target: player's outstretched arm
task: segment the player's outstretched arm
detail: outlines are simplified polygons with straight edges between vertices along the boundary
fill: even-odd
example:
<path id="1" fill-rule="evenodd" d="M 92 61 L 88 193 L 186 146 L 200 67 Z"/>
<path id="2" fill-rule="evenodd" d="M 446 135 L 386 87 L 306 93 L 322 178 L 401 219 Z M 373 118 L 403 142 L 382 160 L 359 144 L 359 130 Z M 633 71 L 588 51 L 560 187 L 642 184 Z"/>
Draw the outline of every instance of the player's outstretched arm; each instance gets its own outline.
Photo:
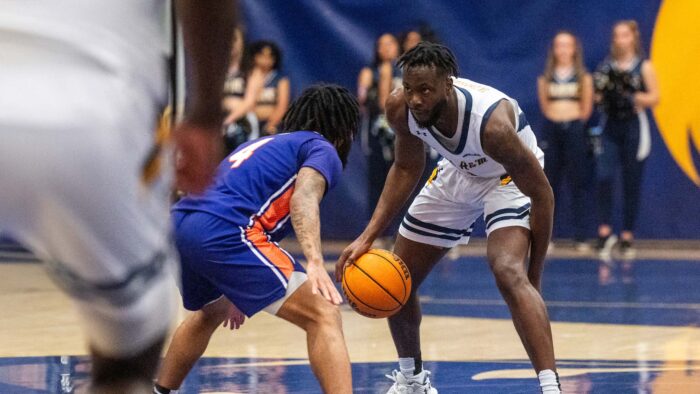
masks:
<path id="1" fill-rule="evenodd" d="M 425 164 L 425 153 L 423 141 L 409 133 L 407 122 L 407 109 L 401 88 L 397 90 L 387 99 L 386 106 L 387 119 L 396 136 L 395 145 L 395 160 L 388 173 L 382 193 L 368 225 L 361 235 L 343 251 L 336 265 L 335 275 L 337 282 L 341 280 L 345 265 L 353 262 L 370 248 L 374 240 L 388 225 L 404 205 L 421 177 Z"/>
<path id="2" fill-rule="evenodd" d="M 185 47 L 191 61 L 189 70 L 190 94 L 184 122 L 175 129 L 175 139 L 177 154 L 176 170 L 178 188 L 188 192 L 201 193 L 210 182 L 220 157 L 220 129 L 223 118 L 221 103 L 225 75 L 228 65 L 231 43 L 236 17 L 236 2 L 232 0 L 176 0 L 177 13 L 181 22 Z"/>
<path id="3" fill-rule="evenodd" d="M 503 100 L 493 112 L 485 127 L 482 139 L 482 145 L 485 153 L 503 165 L 507 172 L 521 191 L 531 198 L 530 222 L 532 238 L 528 276 L 533 286 L 539 290 L 544 262 L 552 231 L 554 200 L 552 189 L 545 175 L 543 170 L 533 152 L 525 146 L 516 134 L 513 107 L 510 102 Z"/>
<path id="4" fill-rule="evenodd" d="M 298 173 L 295 183 L 295 188 L 290 203 L 290 213 L 293 227 L 307 261 L 307 274 L 312 287 L 312 294 L 320 294 L 329 301 L 337 305 L 341 303 L 342 299 L 325 269 L 321 245 L 320 224 L 320 203 L 326 190 L 326 179 L 317 171 L 308 167 L 303 167 Z"/>

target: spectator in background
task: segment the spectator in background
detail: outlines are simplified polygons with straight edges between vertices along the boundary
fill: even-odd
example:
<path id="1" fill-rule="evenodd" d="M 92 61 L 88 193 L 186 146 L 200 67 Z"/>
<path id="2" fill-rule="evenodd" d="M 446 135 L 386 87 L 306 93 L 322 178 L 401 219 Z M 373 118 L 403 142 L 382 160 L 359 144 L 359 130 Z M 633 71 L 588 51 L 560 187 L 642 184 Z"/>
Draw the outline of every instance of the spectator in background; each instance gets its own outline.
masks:
<path id="1" fill-rule="evenodd" d="M 276 134 L 277 128 L 289 106 L 290 96 L 290 82 L 287 76 L 281 72 L 282 60 L 282 54 L 278 45 L 270 41 L 258 41 L 251 44 L 248 50 L 244 64 L 250 75 L 259 72 L 263 75 L 264 85 L 257 99 L 254 111 L 258 121 L 260 130 L 262 135 Z"/>
<path id="2" fill-rule="evenodd" d="M 582 50 L 579 40 L 572 32 L 560 31 L 554 37 L 549 49 L 544 72 L 538 79 L 538 96 L 540 106 L 546 120 L 540 144 L 545 154 L 546 163 L 545 172 L 556 195 L 563 180 L 568 179 L 571 192 L 571 201 L 572 223 L 575 231 L 574 238 L 576 249 L 583 252 L 586 248 L 585 222 L 581 219 L 586 215 L 584 203 L 587 182 L 590 178 L 590 166 L 586 165 L 588 158 L 588 144 L 585 125 L 592 112 L 593 100 L 593 84 L 591 75 L 585 69 Z"/>
<path id="3" fill-rule="evenodd" d="M 234 38 L 231 52 L 230 63 L 224 87 L 223 107 L 227 115 L 224 121 L 224 140 L 227 154 L 231 152 L 244 142 L 257 138 L 259 134 L 259 125 L 254 112 L 256 101 L 262 90 L 264 82 L 264 75 L 260 70 L 254 69 L 249 73 L 245 73 L 242 68 L 242 62 L 245 44 L 243 33 L 240 29 L 235 29 Z"/>
<path id="4" fill-rule="evenodd" d="M 594 76 L 597 97 L 607 118 L 602 132 L 602 151 L 598 157 L 597 167 L 600 217 L 598 232 L 598 249 L 602 258 L 609 257 L 617 239 L 612 230 L 612 201 L 613 179 L 619 166 L 622 170 L 622 179 L 624 200 L 622 204 L 623 216 L 623 225 L 621 235 L 620 250 L 624 258 L 634 258 L 634 251 L 632 247 L 640 197 L 643 167 L 651 147 L 649 123 L 646 111 L 656 105 L 659 100 L 659 90 L 654 70 L 650 61 L 644 58 L 638 25 L 634 20 L 625 20 L 616 23 L 613 28 L 610 55 L 599 67 Z"/>
<path id="5" fill-rule="evenodd" d="M 363 151 L 367 157 L 368 173 L 368 207 L 374 207 L 378 201 L 389 169 L 394 160 L 393 153 L 394 132 L 389 126 L 384 115 L 384 104 L 391 91 L 397 87 L 401 86 L 401 72 L 396 66 L 396 61 L 400 53 L 399 42 L 393 34 L 385 33 L 380 36 L 376 42 L 374 58 L 372 65 L 362 69 L 358 78 L 358 100 L 362 111 L 361 134 Z M 387 229 L 386 234 L 393 234 L 396 228 Z"/>
<path id="6" fill-rule="evenodd" d="M 423 39 L 421 33 L 417 30 L 408 30 L 400 35 L 401 48 L 401 52 L 404 53 L 412 49 L 420 43 Z"/>
<path id="7" fill-rule="evenodd" d="M 438 43 L 438 39 L 432 28 L 427 24 L 423 23 L 417 28 L 410 29 L 404 32 L 399 35 L 399 41 L 401 44 L 401 53 L 405 53 L 416 46 L 422 41 Z"/>

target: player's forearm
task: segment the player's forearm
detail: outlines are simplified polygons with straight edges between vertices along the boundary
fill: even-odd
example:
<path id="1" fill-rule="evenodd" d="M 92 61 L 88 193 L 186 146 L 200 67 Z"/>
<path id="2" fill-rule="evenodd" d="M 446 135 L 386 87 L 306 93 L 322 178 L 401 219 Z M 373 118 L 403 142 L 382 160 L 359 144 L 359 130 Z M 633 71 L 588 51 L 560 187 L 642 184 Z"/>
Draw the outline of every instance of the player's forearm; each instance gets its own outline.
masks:
<path id="1" fill-rule="evenodd" d="M 532 283 L 539 286 L 549 243 L 551 238 L 553 222 L 554 199 L 551 193 L 551 188 L 547 187 L 548 192 L 544 191 L 537 196 L 533 196 L 531 200 L 530 221 L 532 240 L 530 254 L 530 266 L 528 270 L 528 275 Z"/>
<path id="2" fill-rule="evenodd" d="M 368 225 L 362 235 L 370 240 L 376 239 L 385 229 L 402 208 L 415 188 L 424 168 L 403 168 L 393 164 L 389 172 L 384 187 L 376 208 Z"/>
<path id="3" fill-rule="evenodd" d="M 229 56 L 236 17 L 236 2 L 232 0 L 177 0 L 176 5 L 178 14 L 182 24 L 184 42 L 187 53 L 192 60 L 191 69 L 189 73 L 191 86 L 190 92 L 189 105 L 186 110 L 188 119 L 194 123 L 210 126 L 219 126 L 223 116 L 220 105 L 222 97 L 225 74 L 228 67 Z"/>
<path id="4" fill-rule="evenodd" d="M 303 253 L 309 264 L 323 263 L 320 230 L 320 214 L 319 201 L 313 196 L 300 194 L 299 196 L 295 194 L 290 203 L 290 213 L 293 227 Z"/>

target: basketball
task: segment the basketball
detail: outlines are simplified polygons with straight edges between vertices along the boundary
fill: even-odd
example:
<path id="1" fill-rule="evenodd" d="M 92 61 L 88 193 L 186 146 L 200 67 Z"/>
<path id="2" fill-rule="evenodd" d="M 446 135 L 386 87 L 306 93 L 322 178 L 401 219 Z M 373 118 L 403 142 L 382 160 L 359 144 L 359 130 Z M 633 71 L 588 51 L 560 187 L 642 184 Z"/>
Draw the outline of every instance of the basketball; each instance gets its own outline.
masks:
<path id="1" fill-rule="evenodd" d="M 400 258 L 387 250 L 377 249 L 371 249 L 345 268 L 342 283 L 342 289 L 352 308 L 361 315 L 372 318 L 383 318 L 391 316 L 400 310 L 408 299 L 411 292 L 411 278 L 408 268 Z"/>

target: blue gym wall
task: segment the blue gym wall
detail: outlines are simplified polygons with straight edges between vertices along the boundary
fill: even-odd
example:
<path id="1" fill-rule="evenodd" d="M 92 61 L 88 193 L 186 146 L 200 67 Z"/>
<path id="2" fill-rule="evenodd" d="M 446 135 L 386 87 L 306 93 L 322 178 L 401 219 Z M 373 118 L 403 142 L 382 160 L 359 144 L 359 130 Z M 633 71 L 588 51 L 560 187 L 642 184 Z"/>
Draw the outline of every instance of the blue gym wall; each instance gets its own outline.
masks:
<path id="1" fill-rule="evenodd" d="M 542 121 L 536 98 L 536 77 L 542 70 L 549 41 L 556 31 L 562 29 L 572 30 L 582 39 L 587 67 L 592 70 L 608 54 L 611 25 L 617 20 L 632 18 L 639 22 L 647 54 L 660 2 L 655 0 L 609 0 L 465 1 L 434 0 L 430 1 L 404 0 L 400 1 L 340 0 L 241 0 L 248 40 L 271 39 L 279 43 L 284 52 L 284 68 L 291 78 L 293 94 L 298 95 L 304 87 L 318 81 L 334 82 L 350 88 L 354 92 L 358 71 L 372 60 L 375 37 L 385 32 L 397 33 L 425 22 L 432 26 L 439 38 L 456 53 L 462 76 L 496 87 L 517 99 L 537 132 Z M 653 149 L 646 165 L 638 238 L 700 238 L 700 189 L 679 170 L 654 126 L 652 131 Z M 366 204 L 366 166 L 359 149 L 354 149 L 342 183 L 328 195 L 323 206 L 323 233 L 325 238 L 353 238 L 365 227 L 371 207 Z M 559 202 L 554 236 L 571 237 L 570 212 L 566 208 L 568 197 L 564 192 Z M 593 186 L 588 200 L 590 216 L 575 219 L 585 221 L 593 237 L 595 229 L 595 196 Z"/>

